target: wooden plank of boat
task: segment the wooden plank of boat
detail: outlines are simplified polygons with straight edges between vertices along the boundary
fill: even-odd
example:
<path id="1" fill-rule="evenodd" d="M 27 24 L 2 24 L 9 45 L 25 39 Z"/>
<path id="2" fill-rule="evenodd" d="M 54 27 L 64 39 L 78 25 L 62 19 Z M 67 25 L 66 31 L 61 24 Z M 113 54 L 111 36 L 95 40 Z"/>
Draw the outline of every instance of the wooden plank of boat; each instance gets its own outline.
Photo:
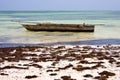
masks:
<path id="1" fill-rule="evenodd" d="M 33 31 L 68 31 L 81 32 L 81 31 L 84 32 L 94 32 L 94 26 L 96 25 L 84 24 L 62 24 L 48 23 L 33 23 L 35 24 L 28 23 L 25 23 L 21 24 L 21 25 L 28 30 Z"/>

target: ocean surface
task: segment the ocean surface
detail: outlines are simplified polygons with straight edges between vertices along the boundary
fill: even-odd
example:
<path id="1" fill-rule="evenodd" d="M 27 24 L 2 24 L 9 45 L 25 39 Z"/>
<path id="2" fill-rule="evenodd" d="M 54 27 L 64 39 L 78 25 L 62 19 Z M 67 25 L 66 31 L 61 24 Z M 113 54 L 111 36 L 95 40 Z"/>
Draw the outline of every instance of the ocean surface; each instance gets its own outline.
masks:
<path id="1" fill-rule="evenodd" d="M 5 43 L 12 43 L 27 44 L 31 44 L 52 43 L 67 42 L 76 41 L 93 40 L 106 39 L 104 40 L 110 39 L 115 40 L 113 39 L 117 39 L 118 42 L 120 38 L 120 11 L 0 11 L 0 44 Z M 62 23 L 71 23 L 75 24 L 78 23 L 95 24 L 95 32 L 45 32 L 47 31 L 37 32 L 27 31 L 26 29 L 22 27 L 21 23 L 23 23 L 24 22 L 41 22 Z"/>

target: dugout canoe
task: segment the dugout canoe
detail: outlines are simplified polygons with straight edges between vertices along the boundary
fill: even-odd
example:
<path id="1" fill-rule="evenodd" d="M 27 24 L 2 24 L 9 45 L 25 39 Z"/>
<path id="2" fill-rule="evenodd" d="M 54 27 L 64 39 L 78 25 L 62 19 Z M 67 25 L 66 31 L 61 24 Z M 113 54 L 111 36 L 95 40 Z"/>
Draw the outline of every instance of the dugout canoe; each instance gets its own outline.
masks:
<path id="1" fill-rule="evenodd" d="M 51 23 L 25 23 L 21 24 L 21 25 L 28 30 L 33 31 L 68 31 L 81 32 L 94 32 L 94 29 L 95 25 L 87 24 L 65 24 Z"/>

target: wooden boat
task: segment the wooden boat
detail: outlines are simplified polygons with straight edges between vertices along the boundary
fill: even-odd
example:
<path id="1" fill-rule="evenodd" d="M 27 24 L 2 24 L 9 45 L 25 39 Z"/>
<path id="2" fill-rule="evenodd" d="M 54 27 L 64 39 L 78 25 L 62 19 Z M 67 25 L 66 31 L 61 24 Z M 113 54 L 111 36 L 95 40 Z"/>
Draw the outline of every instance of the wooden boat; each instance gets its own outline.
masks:
<path id="1" fill-rule="evenodd" d="M 82 24 L 63 24 L 49 23 L 25 23 L 21 24 L 21 25 L 28 30 L 33 31 L 68 31 L 81 32 L 94 32 L 94 26 L 96 25 Z"/>

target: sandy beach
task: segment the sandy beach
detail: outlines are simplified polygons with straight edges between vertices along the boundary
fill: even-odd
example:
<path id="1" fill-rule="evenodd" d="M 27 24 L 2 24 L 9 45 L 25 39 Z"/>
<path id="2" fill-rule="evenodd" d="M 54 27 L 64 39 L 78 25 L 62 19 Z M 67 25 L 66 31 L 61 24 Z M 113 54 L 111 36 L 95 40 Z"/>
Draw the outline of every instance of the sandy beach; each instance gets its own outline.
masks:
<path id="1" fill-rule="evenodd" d="M 45 80 L 120 80 L 120 45 L 76 45 L 55 45 L 53 46 L 36 46 L 8 47 L 0 48 L 0 80 Z"/>

